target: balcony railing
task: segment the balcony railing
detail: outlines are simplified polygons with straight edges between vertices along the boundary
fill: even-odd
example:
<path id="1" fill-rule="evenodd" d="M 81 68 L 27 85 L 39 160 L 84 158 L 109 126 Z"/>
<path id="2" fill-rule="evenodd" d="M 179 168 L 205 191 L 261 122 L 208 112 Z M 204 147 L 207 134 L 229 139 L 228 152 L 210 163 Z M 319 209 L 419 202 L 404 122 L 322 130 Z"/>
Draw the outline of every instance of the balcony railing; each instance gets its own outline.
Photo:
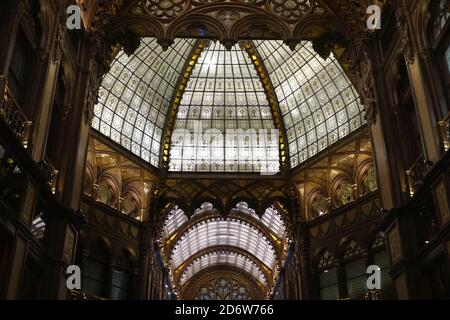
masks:
<path id="1" fill-rule="evenodd" d="M 449 151 L 450 149 L 450 112 L 446 117 L 438 123 L 441 137 L 442 141 L 445 151 Z"/>
<path id="2" fill-rule="evenodd" d="M 12 93 L 8 86 L 6 78 L 2 75 L 0 75 L 0 116 L 16 134 L 19 138 L 24 147 L 27 148 L 30 144 L 30 138 L 32 126 L 32 122 L 27 119 L 27 118 L 14 98 Z"/>
<path id="3" fill-rule="evenodd" d="M 432 169 L 433 163 L 425 158 L 422 154 L 414 163 L 409 170 L 406 171 L 407 178 L 410 195 L 412 197 L 422 185 L 425 178 Z"/>
<path id="4" fill-rule="evenodd" d="M 59 174 L 59 169 L 58 171 L 46 156 L 45 158 L 40 164 L 41 170 L 47 182 L 48 186 L 53 194 L 57 193 L 56 192 Z"/>

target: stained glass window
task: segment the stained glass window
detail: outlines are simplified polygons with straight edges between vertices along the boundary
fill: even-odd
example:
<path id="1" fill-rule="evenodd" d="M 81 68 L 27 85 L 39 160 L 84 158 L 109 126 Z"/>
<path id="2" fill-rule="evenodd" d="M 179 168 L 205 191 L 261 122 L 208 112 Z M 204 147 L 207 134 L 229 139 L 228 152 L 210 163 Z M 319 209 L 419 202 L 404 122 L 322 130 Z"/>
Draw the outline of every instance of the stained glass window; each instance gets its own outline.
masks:
<path id="1" fill-rule="evenodd" d="M 198 300 L 252 300 L 252 296 L 245 286 L 238 282 L 234 280 L 227 278 L 218 278 L 220 279 L 215 279 L 208 283 L 202 286 L 199 290 L 195 299 Z"/>
<path id="2" fill-rule="evenodd" d="M 260 78 L 247 53 L 236 44 L 229 52 L 218 42 L 211 42 L 201 55 L 197 62 L 188 82 L 178 111 L 172 141 L 170 164 L 170 171 L 261 172 L 279 172 L 279 156 L 278 133 L 275 129 L 271 111 Z"/>
<path id="3" fill-rule="evenodd" d="M 221 265 L 230 265 L 236 267 L 245 271 L 250 274 L 256 279 L 263 285 L 267 285 L 267 281 L 260 267 L 254 262 L 249 258 L 237 253 L 233 252 L 224 252 L 214 252 L 204 255 L 197 259 L 187 266 L 180 278 L 180 284 L 182 285 L 186 283 L 190 278 L 200 271 L 209 267 Z"/>
<path id="4" fill-rule="evenodd" d="M 289 147 L 291 166 L 294 167 L 303 162 L 360 127 L 365 122 L 363 106 L 359 102 L 358 94 L 333 56 L 323 61 L 313 49 L 311 42 L 304 42 L 293 52 L 280 41 L 256 41 L 256 47 L 263 61 L 273 85 L 278 99 L 286 131 Z"/>
<path id="5" fill-rule="evenodd" d="M 94 128 L 154 166 L 158 166 L 162 133 L 172 97 L 184 65 L 187 60 L 195 42 L 193 39 L 177 39 L 173 45 L 165 52 L 154 38 L 144 38 L 136 53 L 128 57 L 122 50 L 111 65 L 111 70 L 103 79 L 99 94 L 99 102 L 95 107 L 92 127 Z"/>

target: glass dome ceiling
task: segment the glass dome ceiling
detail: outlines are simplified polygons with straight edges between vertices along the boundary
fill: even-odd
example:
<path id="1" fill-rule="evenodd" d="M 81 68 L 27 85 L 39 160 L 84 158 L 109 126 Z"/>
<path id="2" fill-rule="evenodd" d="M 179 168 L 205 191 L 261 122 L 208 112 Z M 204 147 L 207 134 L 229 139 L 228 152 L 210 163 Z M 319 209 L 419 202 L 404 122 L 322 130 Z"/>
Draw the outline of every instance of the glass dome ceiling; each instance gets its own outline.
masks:
<path id="1" fill-rule="evenodd" d="M 267 139 L 271 138 L 270 131 L 275 129 L 274 123 L 267 98 L 259 76 L 248 54 L 237 45 L 233 46 L 228 52 L 223 45 L 218 42 L 211 42 L 201 55 L 196 64 L 188 82 L 176 118 L 175 129 L 183 129 L 191 134 L 189 141 L 182 135 L 183 141 L 178 144 L 178 135 L 173 135 L 171 152 L 170 171 L 212 171 L 221 172 L 225 171 L 240 172 L 277 172 L 279 168 L 279 148 L 276 143 L 265 145 L 260 134 L 260 129 L 269 130 Z M 217 133 L 217 139 L 206 137 L 199 143 L 195 144 L 194 135 L 196 125 L 202 127 L 197 130 L 202 133 L 206 130 Z M 278 141 L 277 130 L 272 140 Z M 259 137 L 261 144 L 254 143 Z"/>
<path id="2" fill-rule="evenodd" d="M 291 167 L 295 167 L 344 137 L 364 124 L 364 111 L 355 90 L 334 57 L 323 60 L 315 53 L 310 42 L 303 42 L 293 53 L 281 41 L 253 41 L 276 94 L 288 142 Z M 190 59 L 197 39 L 178 39 L 167 51 L 163 51 L 154 38 L 144 38 L 136 53 L 128 57 L 122 50 L 112 64 L 110 72 L 103 78 L 95 111 L 92 127 L 154 166 L 159 167 L 162 135 L 185 66 Z M 201 124 L 202 130 L 216 129 L 223 133 L 228 129 L 254 130 L 275 128 L 271 109 L 259 76 L 247 52 L 238 45 L 227 51 L 219 42 L 212 42 L 201 55 L 193 69 L 177 113 L 174 130 L 183 129 L 193 132 L 196 121 Z M 264 145 L 254 134 L 247 135 L 243 143 L 233 140 L 200 140 L 197 150 L 191 145 L 194 135 L 179 142 L 177 134 L 172 134 L 169 171 L 261 172 L 264 168 L 274 173 L 279 170 L 278 140 L 268 133 L 268 139 Z M 248 149 L 249 143 L 257 148 Z"/>
<path id="3" fill-rule="evenodd" d="M 157 167 L 159 163 L 162 134 L 172 97 L 185 63 L 188 59 L 195 43 L 193 39 L 179 39 L 165 52 L 154 38 L 144 38 L 140 46 L 134 54 L 128 57 L 122 50 L 112 64 L 109 72 L 103 79 L 99 94 L 99 101 L 94 110 L 94 116 L 92 127 L 146 161 Z"/>
<path id="4" fill-rule="evenodd" d="M 293 52 L 280 41 L 256 41 L 256 46 L 274 87 L 281 111 L 289 145 L 291 166 L 294 167 L 341 139 L 364 124 L 364 108 L 359 102 L 359 96 L 351 83 L 334 57 L 323 60 L 314 50 L 311 42 L 304 42 Z"/>

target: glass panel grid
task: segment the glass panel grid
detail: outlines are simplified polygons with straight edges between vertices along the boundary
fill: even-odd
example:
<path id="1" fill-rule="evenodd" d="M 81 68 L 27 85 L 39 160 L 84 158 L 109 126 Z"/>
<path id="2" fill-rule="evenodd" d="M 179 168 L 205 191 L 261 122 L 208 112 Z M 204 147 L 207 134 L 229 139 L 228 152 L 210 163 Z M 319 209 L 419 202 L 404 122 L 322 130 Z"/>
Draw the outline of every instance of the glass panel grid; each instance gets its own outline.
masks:
<path id="1" fill-rule="evenodd" d="M 291 166 L 294 167 L 326 148 L 360 127 L 365 123 L 363 106 L 359 102 L 359 97 L 338 63 L 333 57 L 323 60 L 315 52 L 310 42 L 302 42 L 298 49 L 293 53 L 280 41 L 256 41 L 256 47 L 267 69 L 276 93 L 287 133 L 291 162 Z"/>
<path id="2" fill-rule="evenodd" d="M 224 245 L 237 247 L 247 251 L 258 258 L 263 263 L 270 268 L 274 266 L 276 261 L 275 251 L 270 242 L 265 236 L 253 227 L 240 221 L 236 221 L 223 219 L 217 220 L 208 220 L 200 224 L 193 226 L 190 230 L 185 233 L 175 246 L 171 255 L 171 260 L 173 268 L 177 268 L 192 255 L 208 247 Z"/>
<path id="3" fill-rule="evenodd" d="M 169 236 L 185 223 L 189 220 L 188 219 L 183 210 L 175 206 L 171 211 L 168 216 L 165 222 L 163 229 L 163 235 L 165 239 Z"/>
<path id="4" fill-rule="evenodd" d="M 286 229 L 284 223 L 280 214 L 277 210 L 272 207 L 268 207 L 270 208 L 267 208 L 261 219 L 262 223 L 270 230 L 275 234 L 278 236 L 283 238 L 286 237 Z"/>
<path id="5" fill-rule="evenodd" d="M 279 157 L 278 134 L 275 129 L 269 104 L 262 83 L 248 54 L 237 45 L 228 51 L 218 42 L 212 42 L 200 56 L 188 82 L 180 105 L 175 123 L 175 129 L 186 129 L 189 134 L 172 134 L 172 140 L 169 170 L 174 171 L 254 172 L 279 172 Z M 204 131 L 212 129 L 213 136 L 205 136 Z M 241 130 L 237 137 L 229 130 Z M 203 133 L 203 137 L 195 136 L 194 132 Z M 265 134 L 261 134 L 260 129 L 267 130 Z"/>
<path id="6" fill-rule="evenodd" d="M 144 38 L 136 53 L 128 57 L 122 50 L 112 64 L 109 72 L 103 79 L 99 92 L 99 101 L 94 110 L 94 118 L 91 126 L 151 164 L 157 167 L 159 164 L 160 148 L 162 133 L 170 105 L 170 101 L 186 60 L 193 47 L 195 40 L 191 39 L 178 39 L 165 53 L 154 38 Z"/>
<path id="7" fill-rule="evenodd" d="M 256 279 L 263 285 L 267 285 L 267 281 L 262 271 L 259 266 L 250 259 L 234 252 L 214 252 L 209 254 L 201 256 L 200 258 L 192 262 L 185 270 L 182 275 L 180 279 L 180 284 L 183 285 L 198 272 L 209 267 L 220 265 L 230 265 L 236 267 L 245 271 L 252 275 Z"/>

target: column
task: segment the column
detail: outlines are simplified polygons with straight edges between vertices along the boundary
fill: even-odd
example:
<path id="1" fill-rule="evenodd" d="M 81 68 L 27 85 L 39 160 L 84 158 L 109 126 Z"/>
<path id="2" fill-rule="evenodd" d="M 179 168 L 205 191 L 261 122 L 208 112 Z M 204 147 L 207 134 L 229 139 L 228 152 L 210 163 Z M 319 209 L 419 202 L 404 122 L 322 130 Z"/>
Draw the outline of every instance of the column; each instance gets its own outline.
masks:
<path id="1" fill-rule="evenodd" d="M 142 228 L 139 259 L 138 287 L 138 299 L 145 300 L 151 298 L 151 291 L 150 284 L 152 276 L 151 271 L 153 264 L 154 256 L 153 258 L 154 239 L 153 224 L 146 222 Z"/>

